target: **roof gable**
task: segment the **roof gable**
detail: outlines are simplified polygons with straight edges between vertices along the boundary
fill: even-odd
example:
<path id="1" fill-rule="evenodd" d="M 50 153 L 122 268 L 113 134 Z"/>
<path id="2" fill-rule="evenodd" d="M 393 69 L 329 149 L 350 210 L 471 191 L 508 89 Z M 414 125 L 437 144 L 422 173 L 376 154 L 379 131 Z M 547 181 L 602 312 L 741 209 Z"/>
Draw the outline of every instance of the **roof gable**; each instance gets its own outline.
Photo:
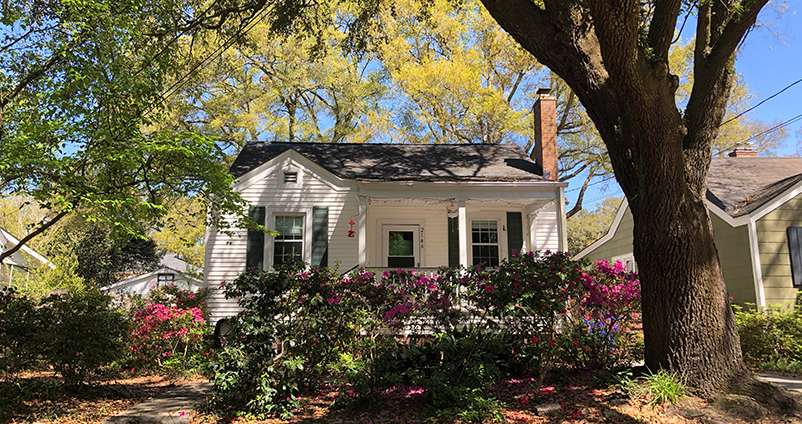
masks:
<path id="1" fill-rule="evenodd" d="M 530 160 L 519 146 L 510 144 L 421 145 L 401 144 L 369 144 L 299 143 L 253 142 L 247 144 L 231 166 L 230 173 L 236 177 L 240 177 L 289 150 L 294 150 L 339 178 L 368 181 L 544 181 L 542 168 Z"/>

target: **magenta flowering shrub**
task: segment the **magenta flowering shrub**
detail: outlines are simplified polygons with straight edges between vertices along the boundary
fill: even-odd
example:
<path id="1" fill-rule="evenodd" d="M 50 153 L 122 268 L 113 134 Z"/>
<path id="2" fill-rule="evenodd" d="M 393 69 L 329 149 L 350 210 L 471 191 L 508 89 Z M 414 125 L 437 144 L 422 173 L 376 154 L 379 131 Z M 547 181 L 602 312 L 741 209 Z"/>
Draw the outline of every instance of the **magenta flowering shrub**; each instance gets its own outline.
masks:
<path id="1" fill-rule="evenodd" d="M 194 293 L 171 286 L 167 286 L 153 291 L 144 302 L 144 306 L 133 313 L 130 350 L 135 364 L 135 369 L 167 371 L 181 373 L 196 371 L 206 349 L 203 336 L 210 332 L 201 306 L 205 306 L 205 293 Z"/>
<path id="2" fill-rule="evenodd" d="M 369 306 L 379 312 L 383 326 L 395 331 L 404 331 L 415 334 L 434 333 L 442 332 L 459 317 L 454 307 L 456 293 L 453 285 L 448 284 L 449 280 L 441 274 L 428 275 L 412 270 L 399 269 L 392 271 L 384 271 L 378 281 L 373 284 L 376 289 L 384 292 L 384 296 L 380 299 L 375 299 Z"/>
<path id="3" fill-rule="evenodd" d="M 542 254 L 531 252 L 512 257 L 494 268 L 473 267 L 461 279 L 469 302 L 476 308 L 475 313 L 488 317 L 487 323 L 511 333 L 526 342 L 519 350 L 523 362 L 533 371 L 538 372 L 540 385 L 548 371 L 563 360 L 559 356 L 560 327 L 569 313 L 570 303 L 580 295 L 583 275 L 587 275 L 588 265 L 571 259 L 566 253 L 546 251 Z"/>
<path id="4" fill-rule="evenodd" d="M 594 264 L 572 260 L 566 253 L 545 251 L 514 256 L 497 267 L 473 267 L 469 269 L 442 269 L 434 274 L 402 269 L 379 272 L 362 269 L 343 275 L 329 268 L 310 268 L 300 264 L 288 264 L 271 271 L 249 270 L 222 286 L 227 298 L 236 298 L 243 311 L 231 319 L 233 329 L 213 366 L 215 393 L 211 407 L 237 410 L 259 417 L 274 415 L 290 417 L 303 387 L 309 388 L 328 380 L 346 379 L 357 397 L 378 399 L 389 388 L 407 383 L 423 389 L 422 397 L 441 407 L 471 404 L 484 395 L 493 379 L 514 369 L 537 373 L 540 384 L 548 371 L 556 366 L 606 366 L 634 356 L 624 335 L 634 334 L 634 321 L 629 320 L 639 307 L 640 291 L 636 275 L 623 272 L 619 265 Z M 175 329 L 165 337 L 184 336 Z"/>
<path id="5" fill-rule="evenodd" d="M 628 271 L 620 261 L 610 264 L 606 261 L 598 261 L 581 275 L 582 292 L 572 304 L 571 313 L 567 317 L 561 345 L 563 349 L 565 360 L 575 366 L 582 368 L 610 368 L 631 362 L 642 354 L 643 344 L 640 321 L 640 307 L 641 293 L 640 284 L 637 274 Z"/>

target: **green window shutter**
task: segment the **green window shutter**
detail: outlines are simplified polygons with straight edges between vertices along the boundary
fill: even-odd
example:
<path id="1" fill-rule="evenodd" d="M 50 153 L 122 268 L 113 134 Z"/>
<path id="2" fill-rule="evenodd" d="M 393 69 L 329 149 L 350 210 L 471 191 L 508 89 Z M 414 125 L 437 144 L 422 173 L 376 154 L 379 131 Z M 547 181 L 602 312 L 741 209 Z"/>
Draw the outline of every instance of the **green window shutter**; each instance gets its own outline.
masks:
<path id="1" fill-rule="evenodd" d="M 459 267 L 460 263 L 459 231 L 458 221 L 458 217 L 449 217 L 447 226 L 448 230 L 448 266 L 454 268 Z"/>
<path id="2" fill-rule="evenodd" d="M 328 207 L 313 207 L 312 240 L 312 245 L 311 266 L 328 266 Z"/>
<path id="3" fill-rule="evenodd" d="M 249 229 L 247 235 L 246 269 L 255 268 L 262 270 L 264 269 L 264 260 L 265 232 Z M 264 205 L 260 207 L 251 207 L 249 210 L 249 216 L 256 224 L 265 226 L 266 212 Z"/>
<path id="4" fill-rule="evenodd" d="M 796 287 L 802 286 L 802 227 L 787 227 L 787 234 L 792 272 L 793 285 Z"/>
<path id="5" fill-rule="evenodd" d="M 513 256 L 513 252 L 520 252 L 522 248 L 523 244 L 522 212 L 507 212 L 506 216 L 507 218 L 507 230 L 508 252 L 509 257 Z"/>

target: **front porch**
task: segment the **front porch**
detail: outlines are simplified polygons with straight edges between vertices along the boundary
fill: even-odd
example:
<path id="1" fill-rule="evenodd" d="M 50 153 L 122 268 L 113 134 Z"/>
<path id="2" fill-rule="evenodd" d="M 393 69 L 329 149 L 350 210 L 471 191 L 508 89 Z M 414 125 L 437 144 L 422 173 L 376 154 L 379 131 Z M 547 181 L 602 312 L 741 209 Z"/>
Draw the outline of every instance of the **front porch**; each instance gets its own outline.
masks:
<path id="1" fill-rule="evenodd" d="M 480 264 L 495 266 L 513 252 L 534 250 L 565 250 L 567 246 L 564 216 L 564 202 L 561 191 L 528 193 L 528 198 L 517 197 L 499 198 L 499 192 L 492 192 L 493 198 L 460 198 L 359 196 L 358 237 L 359 265 L 372 269 L 391 268 L 437 269 L 442 266 L 469 266 Z"/>

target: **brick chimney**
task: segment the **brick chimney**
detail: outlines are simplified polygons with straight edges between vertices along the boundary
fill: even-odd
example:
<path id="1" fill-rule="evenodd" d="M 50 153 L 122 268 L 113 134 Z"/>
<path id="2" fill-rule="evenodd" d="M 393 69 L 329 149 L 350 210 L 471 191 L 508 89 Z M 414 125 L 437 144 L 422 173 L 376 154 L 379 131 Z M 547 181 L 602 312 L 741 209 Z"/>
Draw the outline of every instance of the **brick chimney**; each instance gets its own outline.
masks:
<path id="1" fill-rule="evenodd" d="M 744 148 L 742 147 L 738 147 L 728 154 L 729 157 L 758 157 L 758 152 L 755 150 L 748 147 Z"/>
<path id="2" fill-rule="evenodd" d="M 533 106 L 534 124 L 534 146 L 530 156 L 533 160 L 543 168 L 544 172 L 544 176 L 553 181 L 558 181 L 558 161 L 557 138 L 556 107 L 557 100 L 555 96 L 550 95 L 550 88 L 540 88 L 536 93 L 540 96 Z"/>

